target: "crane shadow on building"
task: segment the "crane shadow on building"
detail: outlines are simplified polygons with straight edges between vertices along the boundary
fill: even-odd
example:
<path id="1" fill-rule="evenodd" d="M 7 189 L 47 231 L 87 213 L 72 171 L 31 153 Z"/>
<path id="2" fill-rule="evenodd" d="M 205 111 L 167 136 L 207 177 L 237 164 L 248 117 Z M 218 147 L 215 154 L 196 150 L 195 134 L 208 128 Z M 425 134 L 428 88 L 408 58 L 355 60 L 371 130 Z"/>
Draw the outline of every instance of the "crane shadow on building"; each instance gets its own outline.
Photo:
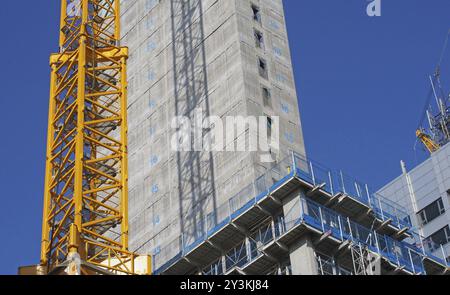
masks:
<path id="1" fill-rule="evenodd" d="M 183 116 L 193 122 L 196 110 L 202 109 L 206 118 L 210 116 L 210 102 L 208 92 L 208 84 L 203 13 L 202 0 L 171 0 L 171 12 L 174 80 L 175 116 Z M 217 205 L 214 169 L 214 162 L 213 153 L 208 151 L 177 151 L 176 156 L 176 162 L 178 177 L 178 186 L 180 225 L 183 245 L 188 245 L 198 239 L 205 231 L 209 223 L 215 224 Z M 197 137 L 205 138 L 206 133 L 194 134 L 192 141 Z"/>

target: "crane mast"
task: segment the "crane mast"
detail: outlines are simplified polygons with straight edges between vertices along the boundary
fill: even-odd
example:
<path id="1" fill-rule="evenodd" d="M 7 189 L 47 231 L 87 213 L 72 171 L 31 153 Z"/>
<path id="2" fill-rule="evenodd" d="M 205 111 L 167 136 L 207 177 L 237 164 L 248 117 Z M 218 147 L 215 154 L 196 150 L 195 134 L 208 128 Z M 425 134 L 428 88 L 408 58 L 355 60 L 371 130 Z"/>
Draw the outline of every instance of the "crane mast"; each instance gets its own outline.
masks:
<path id="1" fill-rule="evenodd" d="M 41 259 L 40 264 L 45 273 L 58 273 L 64 268 L 68 274 L 97 274 L 102 273 L 125 274 L 134 274 L 137 255 L 128 251 L 127 140 L 127 86 L 126 65 L 128 54 L 127 47 L 120 47 L 120 0 L 62 0 L 59 45 L 59 53 L 52 54 L 50 59 L 51 77 L 45 184 L 42 230 Z"/>
<path id="2" fill-rule="evenodd" d="M 423 145 L 428 151 L 431 154 L 437 151 L 446 144 L 450 142 L 450 109 L 449 104 L 450 100 L 450 96 L 446 94 L 441 84 L 441 80 L 440 67 L 439 67 L 434 75 L 429 77 L 431 87 L 430 96 L 428 109 L 425 112 L 426 120 L 429 126 L 424 127 L 425 124 L 418 128 L 416 132 L 416 137 L 421 141 Z"/>
<path id="3" fill-rule="evenodd" d="M 450 38 L 450 31 L 449 29 L 442 51 L 441 56 L 434 75 L 429 77 L 431 88 L 427 103 L 426 109 L 422 118 L 421 126 L 416 130 L 416 136 L 418 140 L 422 142 L 423 146 L 427 149 L 430 154 L 432 154 L 437 151 L 442 147 L 450 142 L 450 94 L 444 91 L 441 81 L 441 69 L 447 50 Z M 424 124 L 425 118 L 427 122 Z"/>

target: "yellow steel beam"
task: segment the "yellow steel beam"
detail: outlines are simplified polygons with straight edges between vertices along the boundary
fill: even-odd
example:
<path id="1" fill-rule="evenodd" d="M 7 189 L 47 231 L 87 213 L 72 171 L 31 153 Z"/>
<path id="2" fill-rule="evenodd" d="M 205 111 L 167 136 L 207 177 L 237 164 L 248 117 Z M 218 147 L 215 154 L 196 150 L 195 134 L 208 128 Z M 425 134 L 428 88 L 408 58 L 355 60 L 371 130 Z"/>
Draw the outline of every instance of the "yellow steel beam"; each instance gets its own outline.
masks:
<path id="1" fill-rule="evenodd" d="M 118 48 L 114 47 L 115 48 L 110 48 L 107 50 L 103 49 L 98 51 L 97 53 L 97 57 L 96 58 L 100 61 L 104 61 L 108 59 L 111 60 L 117 60 L 117 58 L 128 58 L 128 48 L 126 47 L 122 47 Z M 74 53 L 66 52 L 64 53 L 55 53 L 50 56 L 50 65 L 56 64 L 60 64 L 68 62 L 68 61 L 72 61 L 74 57 L 71 55 Z"/>
<path id="2" fill-rule="evenodd" d="M 55 107 L 55 101 L 53 98 L 54 88 L 56 80 L 55 66 L 52 66 L 51 74 L 50 91 L 49 109 L 47 139 L 46 166 L 45 182 L 44 201 L 43 211 L 42 226 L 41 259 L 41 263 L 47 263 L 46 254 L 47 256 L 46 250 L 49 246 L 49 233 L 50 231 L 49 224 L 47 221 L 47 217 L 49 214 L 49 206 L 51 203 L 51 198 L 50 194 L 51 192 L 47 189 L 50 185 L 51 179 L 52 178 L 49 172 L 52 168 L 51 162 L 52 152 L 51 148 L 53 145 L 53 134 L 55 133 L 54 126 L 52 123 Z"/>

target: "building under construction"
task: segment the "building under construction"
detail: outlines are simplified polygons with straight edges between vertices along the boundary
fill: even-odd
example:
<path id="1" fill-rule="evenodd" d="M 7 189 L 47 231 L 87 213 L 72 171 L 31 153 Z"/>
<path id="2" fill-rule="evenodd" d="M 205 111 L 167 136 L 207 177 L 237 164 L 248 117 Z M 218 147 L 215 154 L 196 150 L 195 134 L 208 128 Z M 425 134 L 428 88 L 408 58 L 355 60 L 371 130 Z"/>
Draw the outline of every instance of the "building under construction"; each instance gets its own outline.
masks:
<path id="1" fill-rule="evenodd" d="M 152 256 L 152 274 L 201 274 L 205 275 L 246 274 L 314 275 L 445 274 L 449 269 L 447 262 L 423 248 L 423 238 L 413 232 L 410 217 L 399 205 L 369 190 L 368 186 L 342 172 L 330 169 L 306 158 L 282 0 L 62 0 L 60 52 L 52 56 L 52 84 L 50 101 L 49 132 L 41 262 L 42 272 L 97 273 L 149 273 L 145 257 Z M 173 119 L 181 117 L 195 122 L 198 110 L 207 117 L 261 117 L 270 142 L 267 150 L 255 150 L 214 152 L 205 150 L 173 150 Z M 243 138 L 251 137 L 255 131 L 248 126 L 226 139 L 225 147 L 234 146 Z M 207 128 L 192 137 L 204 140 L 211 130 Z"/>
<path id="2" fill-rule="evenodd" d="M 126 1 L 122 8 L 122 43 L 130 49 L 128 68 L 129 84 L 128 91 L 129 113 L 129 186 L 130 246 L 133 251 L 157 254 L 154 265 L 161 266 L 181 249 L 182 243 L 191 244 L 220 222 L 224 215 L 229 213 L 225 207 L 235 195 L 241 194 L 239 201 L 235 198 L 233 206 L 237 209 L 252 198 L 253 191 L 241 192 L 271 167 L 272 163 L 266 164 L 260 160 L 262 156 L 258 151 L 223 152 L 185 151 L 172 151 L 170 142 L 173 132 L 171 125 L 173 118 L 182 116 L 194 121 L 197 110 L 202 110 L 206 117 L 214 116 L 223 120 L 227 117 L 265 117 L 266 123 L 275 135 L 275 122 L 270 118 L 279 117 L 279 147 L 271 146 L 270 156 L 278 162 L 289 156 L 289 151 L 295 150 L 304 155 L 299 113 L 281 1 L 218 1 L 180 0 L 176 1 Z M 225 147 L 236 146 L 239 139 L 251 137 L 254 131 L 247 126 L 224 143 Z"/>

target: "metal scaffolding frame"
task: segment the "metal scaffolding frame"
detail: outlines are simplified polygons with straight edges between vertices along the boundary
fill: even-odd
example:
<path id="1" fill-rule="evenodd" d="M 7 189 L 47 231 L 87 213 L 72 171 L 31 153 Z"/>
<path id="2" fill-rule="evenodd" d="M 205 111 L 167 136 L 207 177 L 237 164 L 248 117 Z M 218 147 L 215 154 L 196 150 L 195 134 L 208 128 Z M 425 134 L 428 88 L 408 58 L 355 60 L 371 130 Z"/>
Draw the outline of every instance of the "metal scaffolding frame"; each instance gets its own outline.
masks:
<path id="1" fill-rule="evenodd" d="M 354 271 L 355 275 L 368 275 L 367 269 L 369 265 L 368 260 L 369 253 L 368 249 L 359 243 L 352 243 L 351 247 L 351 252 Z"/>
<path id="2" fill-rule="evenodd" d="M 288 244 L 307 234 L 317 237 L 313 242 L 339 255 L 338 260 L 344 262 L 346 270 L 353 268 L 350 245 L 355 245 L 365 248 L 370 253 L 359 255 L 368 260 L 363 262 L 370 274 L 378 271 L 380 261 L 385 272 L 413 274 L 440 274 L 449 272 L 449 266 L 443 259 L 434 256 L 423 247 L 423 238 L 413 234 L 405 214 L 392 203 L 386 202 L 382 196 L 371 194 L 367 189 L 364 193 L 370 198 L 366 200 L 359 195 L 353 195 L 363 192 L 359 190 L 345 194 L 340 191 L 343 185 L 337 185 L 333 190 L 331 185 L 324 186 L 318 171 L 323 171 L 322 175 L 335 175 L 319 169 L 308 160 L 294 152 L 290 157 L 278 163 L 274 170 L 283 172 L 274 180 L 272 171 L 258 178 L 250 188 L 246 188 L 221 209 L 228 214 L 220 217 L 217 224 L 207 228 L 198 240 L 189 244 L 177 243 L 179 252 L 171 259 L 155 266 L 155 274 L 188 274 L 205 267 L 203 273 L 211 273 L 211 265 L 222 259 L 222 272 L 228 274 L 256 274 L 276 267 L 289 253 Z M 292 198 L 293 191 L 302 191 L 296 199 L 290 199 L 288 212 L 283 210 L 284 198 Z M 223 264 L 224 256 L 231 256 L 234 263 Z M 232 252 L 236 250 L 237 244 L 242 255 L 237 258 Z M 245 202 L 249 195 L 257 196 Z M 334 177 L 330 177 L 329 184 L 334 183 Z M 159 255 L 155 255 L 155 261 L 159 261 Z M 195 266 L 192 261 L 198 262 Z"/>
<path id="3" fill-rule="evenodd" d="M 318 268 L 319 275 L 352 275 L 355 274 L 351 271 L 344 268 L 336 261 L 335 257 L 331 257 L 323 254 L 316 251 L 315 254 L 316 259 Z"/>

